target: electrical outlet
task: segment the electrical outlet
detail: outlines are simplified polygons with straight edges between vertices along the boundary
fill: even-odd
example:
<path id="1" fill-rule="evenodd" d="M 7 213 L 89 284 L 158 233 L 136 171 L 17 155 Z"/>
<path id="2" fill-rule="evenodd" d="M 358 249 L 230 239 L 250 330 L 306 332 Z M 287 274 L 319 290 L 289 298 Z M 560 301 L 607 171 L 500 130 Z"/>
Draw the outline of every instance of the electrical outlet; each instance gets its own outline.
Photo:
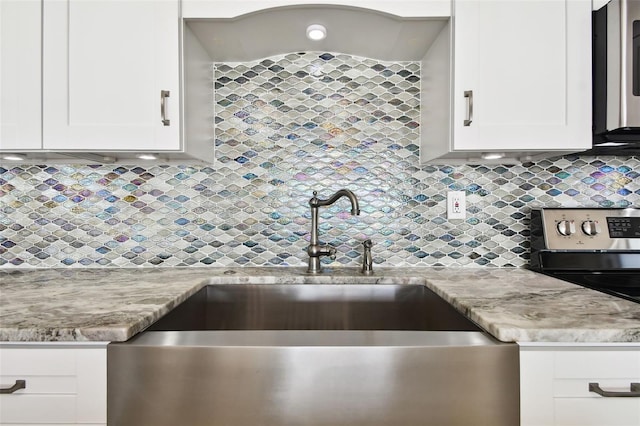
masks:
<path id="1" fill-rule="evenodd" d="M 466 219 L 466 206 L 465 191 L 449 191 L 447 194 L 447 219 Z"/>

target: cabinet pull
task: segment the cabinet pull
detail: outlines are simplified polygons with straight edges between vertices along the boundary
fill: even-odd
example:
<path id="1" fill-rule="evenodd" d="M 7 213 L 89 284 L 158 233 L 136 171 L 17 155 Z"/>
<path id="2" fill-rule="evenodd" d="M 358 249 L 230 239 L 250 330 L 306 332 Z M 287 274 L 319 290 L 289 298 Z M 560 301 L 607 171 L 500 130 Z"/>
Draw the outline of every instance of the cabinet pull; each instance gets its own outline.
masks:
<path id="1" fill-rule="evenodd" d="M 467 101 L 467 105 L 466 118 L 464 121 L 464 126 L 470 126 L 473 120 L 473 91 L 469 90 L 471 91 L 464 91 L 464 97 L 465 97 Z"/>
<path id="2" fill-rule="evenodd" d="M 24 380 L 16 380 L 14 385 L 10 387 L 6 388 L 0 388 L 0 394 L 10 394 L 15 392 L 20 389 L 25 389 L 26 387 L 26 381 Z"/>
<path id="3" fill-rule="evenodd" d="M 605 391 L 600 387 L 599 383 L 589 383 L 589 392 L 593 392 L 598 394 L 604 397 L 640 397 L 640 383 L 630 383 L 630 392 Z"/>
<path id="4" fill-rule="evenodd" d="M 164 126 L 168 126 L 170 125 L 170 121 L 167 117 L 167 110 L 168 112 L 167 103 L 167 99 L 170 95 L 170 91 L 165 90 L 161 90 L 161 120 Z"/>

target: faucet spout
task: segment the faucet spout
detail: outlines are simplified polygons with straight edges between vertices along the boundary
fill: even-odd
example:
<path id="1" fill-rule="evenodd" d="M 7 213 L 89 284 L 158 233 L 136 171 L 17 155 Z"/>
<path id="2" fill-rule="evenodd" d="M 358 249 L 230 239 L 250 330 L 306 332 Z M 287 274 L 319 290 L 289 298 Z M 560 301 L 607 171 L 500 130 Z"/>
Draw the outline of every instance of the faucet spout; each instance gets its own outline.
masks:
<path id="1" fill-rule="evenodd" d="M 351 215 L 359 215 L 360 211 L 358 201 L 356 195 L 351 191 L 347 189 L 340 189 L 327 199 L 323 200 L 317 198 L 317 191 L 313 191 L 313 198 L 310 199 L 309 203 L 312 208 L 316 208 L 324 206 L 329 206 L 335 203 L 339 199 L 343 197 L 347 197 L 351 204 Z"/>
<path id="2" fill-rule="evenodd" d="M 346 197 L 350 200 L 351 206 L 351 215 L 359 215 L 360 211 L 357 198 L 353 192 L 347 189 L 341 189 L 327 199 L 319 199 L 317 196 L 317 191 L 313 191 L 313 197 L 308 201 L 311 208 L 311 216 L 312 222 L 311 226 L 310 243 L 307 250 L 309 256 L 308 273 L 317 273 L 321 272 L 320 261 L 321 256 L 329 256 L 334 259 L 337 250 L 333 247 L 320 245 L 318 235 L 318 213 L 319 207 L 333 205 L 339 198 Z"/>

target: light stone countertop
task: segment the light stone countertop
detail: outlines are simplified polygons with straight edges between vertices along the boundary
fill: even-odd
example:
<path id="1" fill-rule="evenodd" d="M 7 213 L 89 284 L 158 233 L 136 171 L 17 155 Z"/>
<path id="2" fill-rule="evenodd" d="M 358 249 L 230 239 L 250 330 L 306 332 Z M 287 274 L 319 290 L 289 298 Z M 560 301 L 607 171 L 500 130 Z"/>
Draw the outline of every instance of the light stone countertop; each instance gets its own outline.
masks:
<path id="1" fill-rule="evenodd" d="M 321 275 L 306 275 L 303 268 L 289 267 L 255 268 L 211 268 L 177 267 L 173 268 L 0 270 L 0 341 L 125 341 L 146 328 L 205 285 L 250 283 L 255 284 L 424 284 L 442 297 L 498 339 L 507 342 L 640 342 L 640 304 L 613 297 L 523 269 L 503 268 L 401 268 L 378 269 L 373 276 L 363 276 L 355 269 L 329 269 Z"/>

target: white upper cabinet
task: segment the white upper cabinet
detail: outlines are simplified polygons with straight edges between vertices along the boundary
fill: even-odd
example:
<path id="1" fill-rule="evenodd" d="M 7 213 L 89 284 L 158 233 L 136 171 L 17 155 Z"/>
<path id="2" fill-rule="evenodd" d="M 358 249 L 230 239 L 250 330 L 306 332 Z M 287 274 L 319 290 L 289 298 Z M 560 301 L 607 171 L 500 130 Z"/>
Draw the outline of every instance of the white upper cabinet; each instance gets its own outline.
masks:
<path id="1" fill-rule="evenodd" d="M 507 157 L 494 162 L 503 163 L 584 150 L 591 147 L 591 0 L 273 0 L 255 1 L 223 0 L 0 0 L 0 151 L 34 153 L 47 160 L 63 154 L 109 161 L 135 158 L 136 152 L 155 152 L 165 159 L 194 159 L 213 162 L 213 96 L 211 63 L 226 60 L 210 52 L 247 38 L 248 30 L 222 43 L 219 31 L 211 38 L 201 25 L 214 24 L 249 13 L 284 6 L 282 13 L 325 6 L 353 13 L 358 7 L 376 10 L 378 17 L 390 14 L 410 25 L 417 19 L 428 23 L 417 36 L 407 37 L 406 43 L 427 43 L 418 57 L 402 60 L 422 60 L 421 127 L 421 161 L 453 164 L 457 162 L 486 162 L 479 157 L 492 153 L 504 153 Z M 346 46 L 344 40 L 358 44 L 361 37 L 340 37 L 336 49 Z M 307 25 L 298 19 L 285 21 L 284 26 Z M 278 42 L 267 32 L 268 45 Z M 353 27 L 349 18 L 346 27 Z"/>
<path id="2" fill-rule="evenodd" d="M 591 145 L 591 2 L 584 0 L 484 0 L 456 0 L 453 4 L 452 20 L 423 60 L 423 120 L 421 154 L 421 162 L 455 161 L 474 161 L 491 153 L 503 153 L 511 161 L 538 155 L 546 156 L 589 149 Z"/>
<path id="3" fill-rule="evenodd" d="M 0 0 L 0 149 L 28 150 L 41 148 L 41 0 Z"/>
<path id="4" fill-rule="evenodd" d="M 209 163 L 213 161 L 213 147 L 212 114 L 194 129 L 187 129 L 187 139 L 183 137 L 181 78 L 181 0 L 0 0 L 1 44 L 1 126 L 0 153 L 20 153 L 25 161 L 67 162 L 72 161 L 111 162 L 138 161 L 138 154 L 157 154 L 158 161 L 195 161 Z"/>
<path id="5" fill-rule="evenodd" d="M 152 1 L 84 0 L 44 0 L 43 93 L 44 128 L 43 147 L 48 150 L 102 151 L 107 150 L 180 150 L 179 33 L 179 0 Z"/>

